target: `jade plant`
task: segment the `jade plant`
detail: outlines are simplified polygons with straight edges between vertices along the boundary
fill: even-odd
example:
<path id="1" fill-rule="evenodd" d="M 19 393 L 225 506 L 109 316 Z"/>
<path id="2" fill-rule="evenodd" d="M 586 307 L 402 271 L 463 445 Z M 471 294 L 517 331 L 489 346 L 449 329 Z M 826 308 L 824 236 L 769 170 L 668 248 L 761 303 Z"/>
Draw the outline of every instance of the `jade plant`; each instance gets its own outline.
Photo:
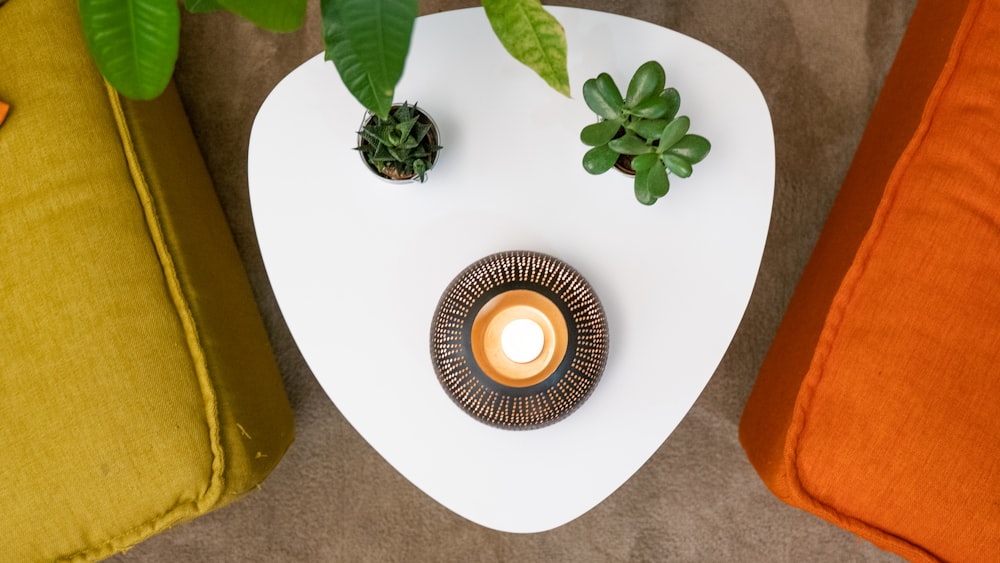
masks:
<path id="1" fill-rule="evenodd" d="M 583 128 L 580 137 L 582 142 L 591 147 L 583 157 L 583 166 L 590 174 L 603 174 L 614 166 L 628 174 L 634 174 L 634 191 L 636 199 L 644 205 L 651 205 L 667 194 L 670 187 L 669 174 L 684 178 L 691 176 L 693 165 L 704 159 L 710 151 L 710 142 L 704 137 L 689 133 L 690 119 L 686 116 L 677 116 L 680 106 L 680 96 L 676 88 L 665 88 L 666 77 L 662 65 L 654 60 L 640 66 L 631 79 L 624 97 L 610 75 L 603 73 L 586 81 L 583 87 L 583 94 L 588 107 L 598 115 L 600 120 Z"/>
<path id="2" fill-rule="evenodd" d="M 414 179 L 420 182 L 425 181 L 427 171 L 433 166 L 438 152 L 442 147 L 437 144 L 439 137 L 433 122 L 427 115 L 414 104 L 404 103 L 392 106 L 385 119 L 373 114 L 367 118 L 359 132 L 359 143 L 356 149 L 360 151 L 364 159 L 375 172 L 389 180 L 403 180 Z"/>

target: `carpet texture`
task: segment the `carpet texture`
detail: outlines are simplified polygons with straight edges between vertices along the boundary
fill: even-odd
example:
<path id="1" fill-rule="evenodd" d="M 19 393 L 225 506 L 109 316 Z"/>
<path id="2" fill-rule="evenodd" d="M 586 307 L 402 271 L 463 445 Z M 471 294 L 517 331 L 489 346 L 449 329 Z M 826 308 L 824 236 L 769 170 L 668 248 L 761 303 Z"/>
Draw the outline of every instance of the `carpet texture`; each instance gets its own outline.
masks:
<path id="1" fill-rule="evenodd" d="M 714 46 L 743 66 L 760 85 L 773 118 L 777 161 L 774 207 L 771 228 L 754 294 L 742 324 L 711 382 L 679 427 L 635 476 L 591 512 L 551 532 L 527 535 L 498 533 L 469 522 L 432 501 L 389 466 L 350 426 L 322 391 L 294 344 L 272 295 L 257 246 L 249 204 L 246 169 L 247 145 L 254 116 L 269 91 L 287 73 L 322 49 L 318 2 L 310 2 L 306 25 L 297 33 L 282 35 L 262 31 L 228 13 L 185 15 L 176 80 L 251 280 L 297 417 L 297 441 L 261 489 L 240 502 L 155 537 L 113 560 L 163 562 L 192 561 L 689 561 L 900 561 L 897 557 L 773 498 L 753 471 L 737 441 L 737 424 L 757 371 L 844 176 L 916 0 L 607 0 L 581 0 L 562 4 L 623 14 L 672 28 Z M 423 14 L 477 5 L 471 0 L 421 1 Z"/>

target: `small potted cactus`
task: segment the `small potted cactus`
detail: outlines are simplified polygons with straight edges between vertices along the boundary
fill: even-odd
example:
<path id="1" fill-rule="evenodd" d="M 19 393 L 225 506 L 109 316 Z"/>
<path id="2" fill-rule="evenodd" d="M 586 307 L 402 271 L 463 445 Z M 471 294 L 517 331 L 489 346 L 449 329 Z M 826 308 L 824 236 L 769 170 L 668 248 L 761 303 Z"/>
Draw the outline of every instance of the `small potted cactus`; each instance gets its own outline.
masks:
<path id="1" fill-rule="evenodd" d="M 438 143 L 440 139 L 437 127 L 429 115 L 415 104 L 404 103 L 392 105 L 385 119 L 373 114 L 367 113 L 358 136 L 358 150 L 367 166 L 377 175 L 390 181 L 397 182 L 415 181 L 422 182 L 426 181 L 426 174 L 435 164 L 438 153 L 442 148 Z"/>
<path id="2" fill-rule="evenodd" d="M 650 61 L 640 66 L 633 75 L 624 98 L 613 80 L 606 72 L 586 81 L 583 87 L 584 98 L 589 108 L 597 114 L 600 120 L 583 128 L 580 137 L 582 142 L 591 147 L 583 157 L 583 166 L 590 174 L 601 174 L 614 167 L 627 174 L 634 175 L 634 191 L 636 199 L 644 205 L 652 205 L 669 191 L 669 173 L 682 178 L 690 177 L 694 164 L 705 158 L 711 147 L 709 141 L 701 136 L 688 133 L 691 120 L 686 116 L 677 116 L 680 105 L 680 96 L 675 88 L 665 88 L 665 72 L 660 62 Z"/>

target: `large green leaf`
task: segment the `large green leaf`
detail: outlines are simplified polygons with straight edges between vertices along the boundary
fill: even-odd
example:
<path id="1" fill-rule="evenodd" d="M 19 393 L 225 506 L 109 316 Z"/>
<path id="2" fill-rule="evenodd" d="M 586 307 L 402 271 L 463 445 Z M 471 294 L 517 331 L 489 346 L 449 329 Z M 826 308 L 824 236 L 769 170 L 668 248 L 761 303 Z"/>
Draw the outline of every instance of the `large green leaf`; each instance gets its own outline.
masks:
<path id="1" fill-rule="evenodd" d="M 222 7 L 217 0 L 184 0 L 185 8 L 191 13 L 207 13 L 217 11 L 222 9 Z"/>
<path id="2" fill-rule="evenodd" d="M 207 5 L 215 3 L 229 11 L 241 16 L 259 26 L 272 31 L 281 32 L 287 32 L 296 30 L 302 25 L 306 10 L 307 0 L 211 0 L 211 2 L 203 2 Z"/>
<path id="3" fill-rule="evenodd" d="M 179 7 L 176 0 L 79 0 L 79 7 L 84 35 L 89 49 L 101 73 L 110 84 L 123 95 L 136 99 L 153 99 L 163 92 L 172 75 L 178 52 L 180 21 Z"/>
<path id="4" fill-rule="evenodd" d="M 533 70 L 553 88 L 568 97 L 570 96 L 569 79 L 566 60 L 567 50 L 565 33 L 561 24 L 543 8 L 540 0 L 482 0 L 482 4 L 492 27 L 500 42 L 513 57 Z"/>
<path id="5" fill-rule="evenodd" d="M 334 62 L 344 84 L 355 98 L 371 112 L 383 118 L 387 116 L 393 100 L 395 87 L 402 75 L 409 48 L 414 22 L 418 12 L 418 0 L 321 0 L 324 40 L 326 48 L 326 59 Z"/>

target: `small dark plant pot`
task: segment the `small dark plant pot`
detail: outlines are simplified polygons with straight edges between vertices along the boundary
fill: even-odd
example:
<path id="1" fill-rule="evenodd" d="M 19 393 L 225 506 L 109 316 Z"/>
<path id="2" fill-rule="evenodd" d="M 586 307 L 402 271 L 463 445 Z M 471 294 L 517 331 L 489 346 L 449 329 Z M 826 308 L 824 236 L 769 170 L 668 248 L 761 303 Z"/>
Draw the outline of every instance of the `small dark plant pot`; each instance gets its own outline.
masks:
<path id="1" fill-rule="evenodd" d="M 634 156 L 630 155 L 620 154 L 614 166 L 619 172 L 629 176 L 636 176 L 636 171 L 632 168 L 631 163 Z M 621 127 L 615 137 L 616 138 L 626 135 L 626 130 Z"/>
<path id="2" fill-rule="evenodd" d="M 387 166 L 380 169 L 366 158 L 365 154 L 359 150 L 359 154 L 363 163 L 374 174 L 380 178 L 392 183 L 404 183 L 421 182 L 416 173 L 405 175 L 399 174 L 395 169 Z M 423 109 L 413 106 L 420 117 L 418 122 L 429 123 L 431 127 L 428 138 L 433 145 L 441 145 L 438 127 L 432 117 Z M 436 163 L 439 151 L 432 151 L 425 175 L 433 168 Z M 361 129 L 366 128 L 375 115 L 370 112 L 366 112 L 363 119 Z M 368 144 L 368 142 L 358 133 L 358 149 Z M 393 112 L 404 104 L 393 104 L 389 112 Z"/>
<path id="3" fill-rule="evenodd" d="M 631 163 L 634 156 L 622 154 L 618 158 L 614 166 L 617 170 L 626 175 L 635 176 L 637 172 L 632 167 Z"/>

